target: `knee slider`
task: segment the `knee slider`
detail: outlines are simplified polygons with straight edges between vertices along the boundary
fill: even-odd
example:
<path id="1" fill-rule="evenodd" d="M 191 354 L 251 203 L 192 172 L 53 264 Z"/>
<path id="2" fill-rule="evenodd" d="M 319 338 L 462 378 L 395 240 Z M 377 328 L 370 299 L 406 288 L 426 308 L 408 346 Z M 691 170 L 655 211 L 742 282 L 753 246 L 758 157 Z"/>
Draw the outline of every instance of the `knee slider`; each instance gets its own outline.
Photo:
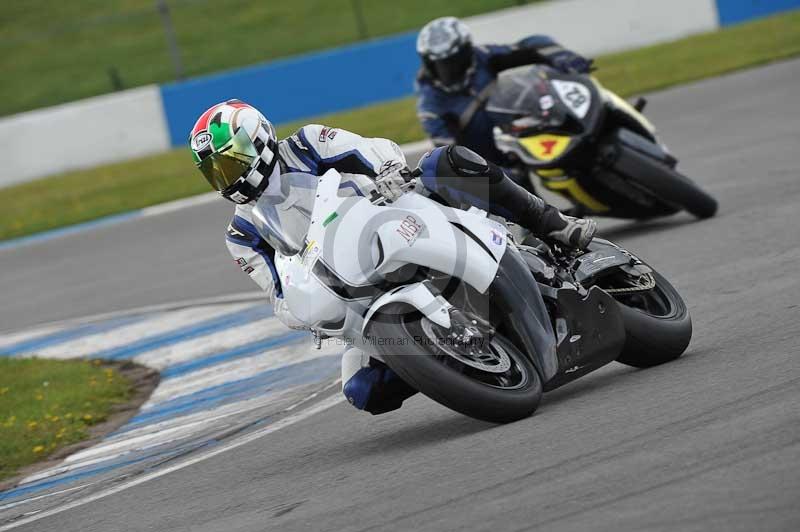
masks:
<path id="1" fill-rule="evenodd" d="M 373 414 L 380 414 L 400 408 L 404 400 L 417 392 L 399 378 L 396 374 L 383 364 L 375 361 L 371 361 L 371 366 L 362 368 L 351 377 L 343 386 L 343 393 L 349 402 L 359 410 L 364 410 Z"/>
<path id="2" fill-rule="evenodd" d="M 343 386 L 343 393 L 349 402 L 356 408 L 360 410 L 364 410 L 369 402 L 372 393 L 381 380 L 381 374 L 376 368 L 366 367 L 357 371 Z"/>
<path id="3" fill-rule="evenodd" d="M 478 176 L 488 178 L 489 183 L 494 184 L 498 183 L 506 177 L 502 169 L 497 165 L 488 161 L 475 152 L 463 146 L 454 145 L 447 148 L 447 160 L 456 175 L 463 177 L 474 177 Z"/>
<path id="4" fill-rule="evenodd" d="M 486 175 L 490 168 L 489 163 L 482 157 L 473 151 L 463 146 L 454 145 L 447 148 L 447 155 L 448 161 L 457 175 L 464 176 Z"/>

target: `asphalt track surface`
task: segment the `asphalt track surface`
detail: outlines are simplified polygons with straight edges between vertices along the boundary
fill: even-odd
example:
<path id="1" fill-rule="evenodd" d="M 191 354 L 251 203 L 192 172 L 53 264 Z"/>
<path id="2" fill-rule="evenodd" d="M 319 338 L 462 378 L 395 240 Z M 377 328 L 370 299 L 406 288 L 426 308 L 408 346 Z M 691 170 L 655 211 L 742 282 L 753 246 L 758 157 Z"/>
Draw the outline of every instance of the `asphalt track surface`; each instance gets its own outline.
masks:
<path id="1" fill-rule="evenodd" d="M 88 504 L 24 525 L 20 530 L 98 531 L 145 530 L 510 530 L 800 530 L 800 267 L 800 233 L 796 230 L 800 203 L 800 106 L 797 102 L 800 61 L 792 61 L 653 94 L 648 113 L 682 163 L 680 167 L 721 201 L 718 217 L 698 223 L 685 214 L 644 224 L 606 222 L 602 235 L 624 244 L 660 270 L 681 291 L 693 316 L 695 332 L 689 351 L 678 361 L 645 371 L 612 364 L 546 396 L 534 417 L 502 427 L 467 419 L 417 395 L 398 411 L 374 418 L 342 404 L 207 460 Z M 95 230 L 76 236 L 0 252 L 1 330 L 127 307 L 252 289 L 228 259 L 221 236 L 231 209 L 219 203 Z"/>

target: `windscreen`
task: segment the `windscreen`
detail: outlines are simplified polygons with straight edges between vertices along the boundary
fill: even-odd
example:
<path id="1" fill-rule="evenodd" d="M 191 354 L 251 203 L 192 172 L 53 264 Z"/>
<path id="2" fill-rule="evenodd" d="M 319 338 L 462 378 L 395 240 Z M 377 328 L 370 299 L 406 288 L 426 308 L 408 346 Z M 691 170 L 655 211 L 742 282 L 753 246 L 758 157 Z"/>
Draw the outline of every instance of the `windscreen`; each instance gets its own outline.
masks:
<path id="1" fill-rule="evenodd" d="M 276 250 L 286 256 L 295 255 L 304 249 L 306 236 L 309 230 L 316 193 L 318 178 L 309 174 L 301 173 L 288 173 L 280 176 L 280 187 L 268 187 L 253 209 L 253 221 L 261 236 Z"/>
<path id="2" fill-rule="evenodd" d="M 553 92 L 547 76 L 547 70 L 541 67 L 531 67 L 505 72 L 498 77 L 497 83 L 485 108 L 490 114 L 494 123 L 505 131 L 520 134 L 545 124 L 551 127 L 564 122 L 565 112 L 557 96 Z"/>

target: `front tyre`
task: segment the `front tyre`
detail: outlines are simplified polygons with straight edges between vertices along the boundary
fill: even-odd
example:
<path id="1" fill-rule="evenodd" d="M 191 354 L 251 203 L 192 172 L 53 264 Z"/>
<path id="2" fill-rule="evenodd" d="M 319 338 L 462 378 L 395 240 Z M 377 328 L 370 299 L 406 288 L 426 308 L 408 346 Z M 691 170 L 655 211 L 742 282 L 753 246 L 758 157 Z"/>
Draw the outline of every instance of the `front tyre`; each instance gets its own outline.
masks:
<path id="1" fill-rule="evenodd" d="M 660 199 L 670 204 L 679 206 L 698 218 L 703 219 L 709 218 L 715 215 L 718 209 L 717 201 L 692 181 L 677 171 L 665 164 L 639 152 L 625 145 L 620 145 L 618 157 L 615 166 L 615 170 L 644 186 Z"/>
<path id="2" fill-rule="evenodd" d="M 450 340 L 450 330 L 439 327 L 408 305 L 397 303 L 384 308 L 369 325 L 368 335 L 374 342 L 376 348 L 386 364 L 406 382 L 425 395 L 445 406 L 470 417 L 497 423 L 506 423 L 529 417 L 537 408 L 542 396 L 542 385 L 538 372 L 530 360 L 510 340 L 498 334 L 470 346 Z"/>
<path id="3" fill-rule="evenodd" d="M 626 332 L 626 340 L 622 353 L 616 360 L 624 364 L 640 368 L 652 367 L 679 358 L 688 347 L 692 334 L 692 323 L 687 307 L 679 294 L 666 279 L 654 270 L 651 274 L 655 284 L 650 290 L 636 292 L 612 294 L 619 304 Z"/>

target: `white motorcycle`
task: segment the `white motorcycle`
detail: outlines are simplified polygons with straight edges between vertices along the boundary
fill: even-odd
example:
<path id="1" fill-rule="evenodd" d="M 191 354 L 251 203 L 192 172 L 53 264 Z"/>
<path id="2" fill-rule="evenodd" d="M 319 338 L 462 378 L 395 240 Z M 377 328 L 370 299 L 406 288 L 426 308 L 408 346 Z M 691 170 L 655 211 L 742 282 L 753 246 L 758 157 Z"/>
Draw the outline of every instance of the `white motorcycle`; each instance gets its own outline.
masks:
<path id="1" fill-rule="evenodd" d="M 518 244 L 509 225 L 474 207 L 467 211 L 446 207 L 414 191 L 412 178 L 405 194 L 392 204 L 384 201 L 369 178 L 344 178 L 333 169 L 320 178 L 298 173 L 281 175 L 280 193 L 262 196 L 254 210 L 254 221 L 260 233 L 276 250 L 276 266 L 290 312 L 322 338 L 338 337 L 359 346 L 384 362 L 411 386 L 441 404 L 474 418 L 505 423 L 529 416 L 537 407 L 543 394 L 614 360 L 644 368 L 678 358 L 691 339 L 691 322 L 686 306 L 673 287 L 660 275 L 629 252 L 598 237 L 583 253 L 529 236 Z"/>

